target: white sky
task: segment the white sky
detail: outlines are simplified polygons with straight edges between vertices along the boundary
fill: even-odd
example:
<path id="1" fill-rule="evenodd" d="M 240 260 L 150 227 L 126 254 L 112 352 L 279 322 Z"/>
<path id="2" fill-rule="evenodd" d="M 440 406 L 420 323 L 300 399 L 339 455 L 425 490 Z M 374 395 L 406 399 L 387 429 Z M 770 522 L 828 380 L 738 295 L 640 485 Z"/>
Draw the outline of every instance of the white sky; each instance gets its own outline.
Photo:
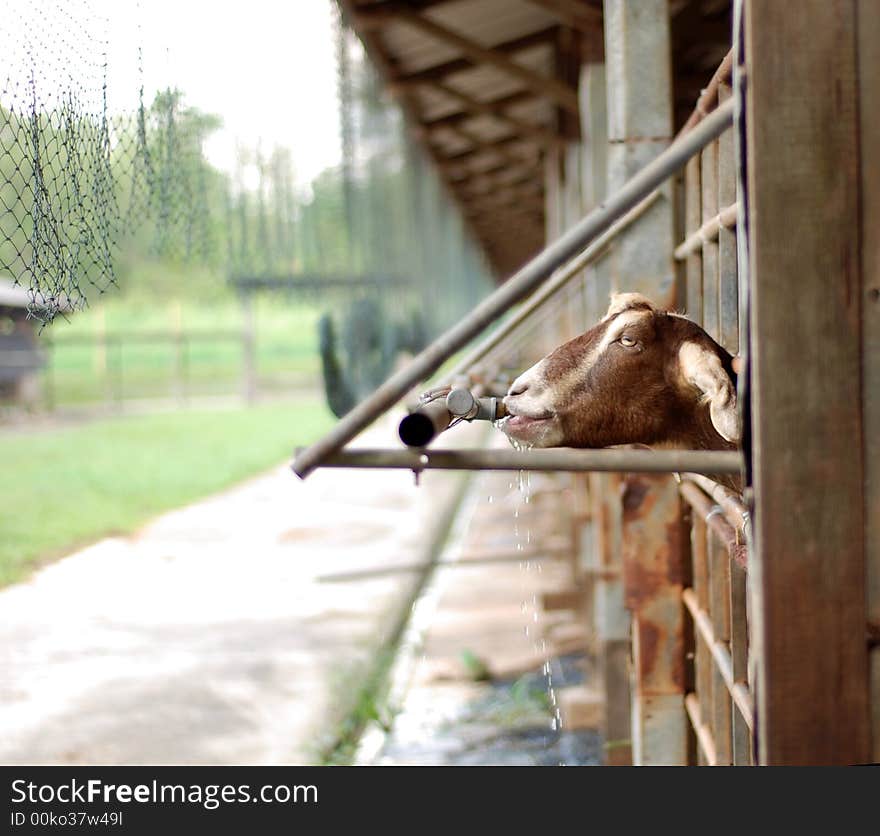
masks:
<path id="1" fill-rule="evenodd" d="M 96 16 L 109 22 L 108 97 L 111 110 L 136 108 L 138 86 L 137 43 L 143 43 L 145 95 L 149 102 L 157 89 L 175 85 L 184 92 L 187 104 L 223 117 L 224 127 L 205 149 L 213 163 L 232 171 L 237 140 L 254 149 L 259 142 L 266 153 L 278 144 L 291 149 L 299 185 L 310 182 L 322 169 L 340 162 L 337 117 L 335 51 L 330 0 L 214 0 L 90 0 Z M 12 43 L 25 43 L 33 33 L 67 32 L 63 12 L 77 14 L 83 0 L 12 0 L 6 22 L 0 26 Z M 52 33 L 41 47 L 60 51 L 54 57 L 64 63 L 63 46 Z M 99 34 L 103 25 L 93 22 L 88 28 Z M 62 72 L 76 73 L 76 68 L 68 64 Z"/>

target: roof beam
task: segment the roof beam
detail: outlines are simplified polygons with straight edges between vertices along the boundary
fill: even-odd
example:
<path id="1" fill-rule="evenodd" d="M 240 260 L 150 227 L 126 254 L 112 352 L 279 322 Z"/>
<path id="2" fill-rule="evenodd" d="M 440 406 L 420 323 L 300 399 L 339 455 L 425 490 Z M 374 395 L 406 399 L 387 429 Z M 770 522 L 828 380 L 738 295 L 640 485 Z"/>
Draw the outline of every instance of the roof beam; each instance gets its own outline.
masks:
<path id="1" fill-rule="evenodd" d="M 578 97 L 574 89 L 556 79 L 543 76 L 517 63 L 496 49 L 484 47 L 468 38 L 404 6 L 396 6 L 393 10 L 385 8 L 378 9 L 379 14 L 372 12 L 370 6 L 356 12 L 356 20 L 359 25 L 366 28 L 387 23 L 389 19 L 409 25 L 427 35 L 460 51 L 472 64 L 487 64 L 513 77 L 534 91 L 553 100 L 561 107 L 573 113 L 578 114 Z"/>
<path id="2" fill-rule="evenodd" d="M 442 157 L 443 163 L 450 163 L 459 164 L 477 155 L 486 151 L 497 151 L 515 143 L 531 143 L 531 140 L 522 137 L 518 135 L 512 135 L 495 140 L 488 141 L 484 140 L 480 141 L 479 145 L 464 151 L 455 152 Z M 524 152 L 519 157 L 527 158 L 536 157 L 538 154 L 531 152 L 528 153 Z"/>
<path id="3" fill-rule="evenodd" d="M 400 73 L 394 83 L 400 85 L 416 84 L 425 81 L 442 79 L 454 73 L 473 69 L 474 64 L 471 60 L 464 58 L 459 58 L 409 73 Z M 554 44 L 558 27 L 552 26 L 527 35 L 497 44 L 491 49 L 504 55 L 511 55 L 537 46 Z M 529 95 L 536 95 L 532 91 Z"/>
<path id="4" fill-rule="evenodd" d="M 602 11 L 579 0 L 526 0 L 531 4 L 539 7 L 553 15 L 559 22 L 586 34 L 592 34 L 603 27 L 603 16 Z"/>
<path id="5" fill-rule="evenodd" d="M 465 109 L 461 109 L 453 112 L 445 113 L 440 116 L 421 119 L 421 125 L 429 129 L 442 126 L 453 125 L 473 117 L 472 111 Z M 501 111 L 518 104 L 535 99 L 536 95 L 530 90 L 521 90 L 504 96 L 483 103 Z M 425 81 L 426 86 L 431 85 L 431 81 Z"/>
<path id="6" fill-rule="evenodd" d="M 548 146 L 564 146 L 564 141 L 556 133 L 548 128 L 521 119 L 506 112 L 504 108 L 493 103 L 481 101 L 457 90 L 449 85 L 438 82 L 425 82 L 451 99 L 454 98 L 464 106 L 466 110 L 465 117 L 476 115 L 486 115 L 513 128 L 521 133 L 531 137 Z M 434 129 L 423 122 L 422 124 L 429 129 Z M 447 122 L 445 127 L 453 127 Z"/>
<path id="7" fill-rule="evenodd" d="M 537 167 L 533 167 L 512 169 L 505 167 L 502 173 L 508 176 L 503 178 L 497 176 L 476 176 L 455 180 L 456 185 L 467 198 L 489 193 L 509 187 L 541 182 L 540 178 L 536 178 Z M 512 170 L 514 177 L 509 175 Z"/>

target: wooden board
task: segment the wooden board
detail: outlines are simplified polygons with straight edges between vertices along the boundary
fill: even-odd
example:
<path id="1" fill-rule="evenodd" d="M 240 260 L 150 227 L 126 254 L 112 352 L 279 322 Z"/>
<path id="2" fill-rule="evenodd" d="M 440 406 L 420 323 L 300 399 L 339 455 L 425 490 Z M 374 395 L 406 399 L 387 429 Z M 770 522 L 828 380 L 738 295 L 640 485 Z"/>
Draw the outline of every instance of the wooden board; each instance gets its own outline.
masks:
<path id="1" fill-rule="evenodd" d="M 860 0 L 858 7 L 860 111 L 862 239 L 862 376 L 866 526 L 865 531 L 868 587 L 868 619 L 880 626 L 880 108 L 880 21 L 875 0 Z M 873 761 L 880 762 L 880 646 L 871 651 L 871 693 L 873 740 Z"/>
<path id="2" fill-rule="evenodd" d="M 789 5 L 771 0 L 750 0 L 746 6 L 748 95 L 747 110 L 751 264 L 755 519 L 753 635 L 756 643 L 759 760 L 771 764 L 855 763 L 869 758 L 864 546 L 860 386 L 860 306 L 859 209 L 858 129 L 855 0 L 801 0 L 794 15 Z"/>

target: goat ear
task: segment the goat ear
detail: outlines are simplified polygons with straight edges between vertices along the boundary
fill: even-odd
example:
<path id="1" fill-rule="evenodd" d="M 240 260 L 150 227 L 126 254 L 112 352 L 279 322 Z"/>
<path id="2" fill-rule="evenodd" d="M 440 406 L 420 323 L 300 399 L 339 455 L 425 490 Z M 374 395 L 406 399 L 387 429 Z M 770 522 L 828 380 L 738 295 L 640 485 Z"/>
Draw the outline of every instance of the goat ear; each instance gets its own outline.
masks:
<path id="1" fill-rule="evenodd" d="M 736 391 L 732 380 L 726 372 L 718 355 L 710 349 L 695 342 L 684 342 L 679 352 L 680 365 L 684 379 L 701 391 L 710 408 L 710 418 L 715 429 L 726 441 L 733 443 L 738 442 L 741 436 L 736 405 Z"/>

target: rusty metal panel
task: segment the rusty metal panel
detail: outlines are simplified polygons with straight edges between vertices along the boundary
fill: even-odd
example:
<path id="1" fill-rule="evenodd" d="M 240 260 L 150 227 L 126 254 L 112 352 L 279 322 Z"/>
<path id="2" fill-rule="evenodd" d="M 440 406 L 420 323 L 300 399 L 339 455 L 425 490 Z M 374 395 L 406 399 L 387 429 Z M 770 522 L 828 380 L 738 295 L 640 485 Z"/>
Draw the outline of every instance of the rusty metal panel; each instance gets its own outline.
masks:
<path id="1" fill-rule="evenodd" d="M 630 692 L 628 667 L 630 654 L 630 616 L 624 607 L 623 582 L 620 576 L 621 534 L 620 476 L 616 474 L 591 474 L 596 561 L 598 572 L 594 587 L 594 611 L 597 643 L 599 648 L 597 666 L 605 701 L 602 728 L 605 745 L 605 762 L 610 765 L 624 765 L 631 762 Z"/>
<path id="2" fill-rule="evenodd" d="M 633 615 L 633 759 L 636 764 L 685 764 L 687 759 L 687 722 L 684 705 L 685 671 L 684 611 L 681 603 L 687 538 L 682 518 L 682 504 L 676 482 L 672 477 L 641 474 L 626 477 L 623 494 L 623 519 L 622 542 L 625 603 Z"/>

